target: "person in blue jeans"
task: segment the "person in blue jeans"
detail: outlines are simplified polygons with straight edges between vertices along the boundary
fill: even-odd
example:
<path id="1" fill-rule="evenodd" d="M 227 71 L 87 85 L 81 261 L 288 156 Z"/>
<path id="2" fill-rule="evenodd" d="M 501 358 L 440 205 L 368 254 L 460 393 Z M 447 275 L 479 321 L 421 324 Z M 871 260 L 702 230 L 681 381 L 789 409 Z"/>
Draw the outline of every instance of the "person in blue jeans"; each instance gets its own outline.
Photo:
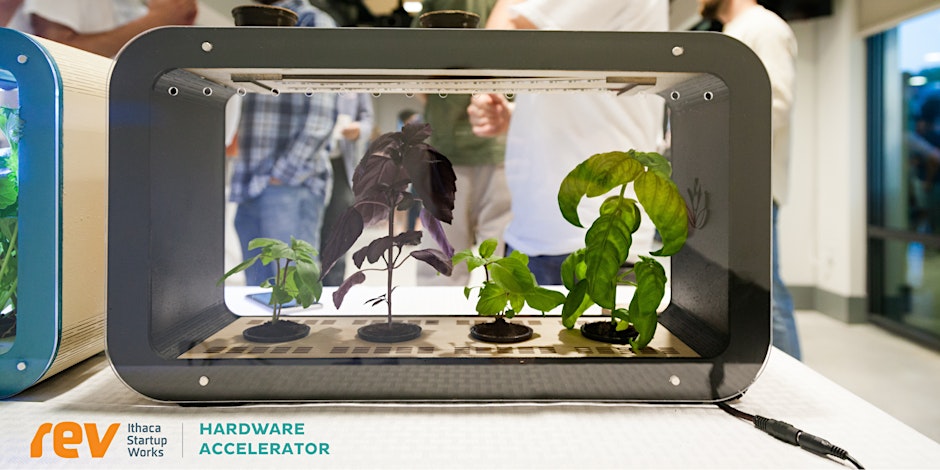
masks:
<path id="1" fill-rule="evenodd" d="M 289 243 L 291 237 L 304 240 L 319 249 L 323 214 L 331 192 L 332 172 L 327 147 L 336 119 L 336 94 L 316 93 L 309 97 L 304 94 L 285 93 L 278 95 L 249 94 L 243 97 L 238 135 L 239 154 L 234 163 L 230 194 L 230 200 L 238 204 L 234 223 L 245 260 L 255 255 L 258 250 L 250 251 L 248 245 L 252 239 L 261 237 L 279 239 Z M 326 13 L 309 5 L 306 0 L 260 1 L 289 9 L 298 14 L 298 26 L 317 27 L 334 27 L 335 23 Z M 245 271 L 247 285 L 259 285 L 276 274 L 273 264 L 266 266 L 256 263 Z"/>

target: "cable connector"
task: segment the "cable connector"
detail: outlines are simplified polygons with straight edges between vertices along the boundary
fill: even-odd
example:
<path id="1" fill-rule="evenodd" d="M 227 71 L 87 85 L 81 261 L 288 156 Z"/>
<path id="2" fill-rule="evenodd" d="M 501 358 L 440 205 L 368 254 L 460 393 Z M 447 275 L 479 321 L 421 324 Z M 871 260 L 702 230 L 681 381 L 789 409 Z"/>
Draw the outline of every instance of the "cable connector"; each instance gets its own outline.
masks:
<path id="1" fill-rule="evenodd" d="M 735 408 L 723 402 L 718 402 L 717 406 L 726 412 L 740 419 L 752 422 L 756 428 L 782 441 L 821 456 L 832 456 L 842 460 L 846 460 L 859 469 L 865 468 L 845 450 L 832 444 L 827 440 L 805 432 L 788 423 L 756 415 L 749 414 Z"/>
<path id="2" fill-rule="evenodd" d="M 832 444 L 825 439 L 803 431 L 786 422 L 776 420 L 757 415 L 754 415 L 754 426 L 777 439 L 816 454 L 826 456 L 832 456 L 842 460 L 847 460 L 851 462 L 859 469 L 863 468 L 855 459 L 850 456 L 846 450 Z"/>

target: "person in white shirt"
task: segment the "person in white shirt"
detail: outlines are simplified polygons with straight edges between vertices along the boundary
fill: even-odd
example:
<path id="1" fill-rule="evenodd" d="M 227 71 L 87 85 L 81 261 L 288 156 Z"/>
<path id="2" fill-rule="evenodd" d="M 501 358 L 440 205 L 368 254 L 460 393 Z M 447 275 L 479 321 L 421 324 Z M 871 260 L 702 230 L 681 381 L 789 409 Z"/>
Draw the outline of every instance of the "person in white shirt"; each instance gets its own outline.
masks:
<path id="1" fill-rule="evenodd" d="M 131 39 L 142 32 L 156 27 L 170 25 L 193 25 L 197 11 L 196 0 L 149 0 L 146 5 L 139 0 L 0 0 L 12 4 L 21 3 L 16 11 L 10 17 L 6 26 L 21 31 L 104 56 L 113 57 Z"/>
<path id="2" fill-rule="evenodd" d="M 563 178 L 580 162 L 597 153 L 628 150 L 655 151 L 662 131 L 664 104 L 659 96 L 618 96 L 602 94 L 520 94 L 512 104 L 500 95 L 485 94 L 475 96 L 468 110 L 475 134 L 494 136 L 508 132 L 506 148 L 506 174 L 510 190 L 513 217 L 505 233 L 507 252 L 517 250 L 529 255 L 529 266 L 540 284 L 561 284 L 560 265 L 570 253 L 584 246 L 585 229 L 572 226 L 562 216 L 557 204 L 557 193 Z M 665 31 L 668 26 L 668 2 L 664 0 L 634 0 L 626 1 L 592 0 L 565 1 L 549 0 L 499 0 L 488 21 L 487 28 L 498 29 L 590 30 L 621 31 Z M 636 261 L 636 254 L 647 254 L 653 250 L 654 227 L 645 216 L 645 222 L 634 236 L 631 261 Z M 597 215 L 603 198 L 589 198 L 579 205 L 584 225 L 588 226 Z"/>

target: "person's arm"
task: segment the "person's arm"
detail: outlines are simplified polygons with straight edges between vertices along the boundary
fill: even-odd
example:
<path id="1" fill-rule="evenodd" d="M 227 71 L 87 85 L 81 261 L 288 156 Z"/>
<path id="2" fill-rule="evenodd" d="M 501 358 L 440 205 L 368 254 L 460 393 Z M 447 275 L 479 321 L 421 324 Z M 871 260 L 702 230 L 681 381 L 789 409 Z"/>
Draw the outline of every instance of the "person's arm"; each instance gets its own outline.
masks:
<path id="1" fill-rule="evenodd" d="M 112 57 L 132 38 L 143 32 L 156 27 L 170 25 L 192 25 L 197 12 L 196 0 L 150 0 L 148 14 L 138 19 L 104 32 L 86 34 L 77 31 L 66 25 L 45 18 L 36 14 L 31 15 L 31 23 L 34 33 L 38 36 L 87 51 L 108 57 Z"/>
<path id="2" fill-rule="evenodd" d="M 514 103 L 509 102 L 502 94 L 491 93 L 475 95 L 471 98 L 467 111 L 472 130 L 475 135 L 482 137 L 494 137 L 508 133 Z"/>
<path id="3" fill-rule="evenodd" d="M 520 3 L 525 0 L 498 0 L 490 14 L 485 25 L 486 29 L 521 29 L 514 18 L 511 9 L 513 5 Z M 524 21 L 528 21 L 523 18 Z"/>

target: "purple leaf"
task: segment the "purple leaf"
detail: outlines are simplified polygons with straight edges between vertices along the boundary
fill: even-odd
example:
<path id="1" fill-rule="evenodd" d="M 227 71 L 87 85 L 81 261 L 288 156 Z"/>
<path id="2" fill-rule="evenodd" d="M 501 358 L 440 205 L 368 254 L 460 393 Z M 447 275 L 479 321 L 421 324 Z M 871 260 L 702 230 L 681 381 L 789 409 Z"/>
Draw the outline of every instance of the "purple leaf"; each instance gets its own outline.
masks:
<path id="1" fill-rule="evenodd" d="M 398 246 L 417 245 L 421 243 L 422 231 L 407 231 L 392 237 L 385 236 L 375 239 L 368 245 L 356 251 L 352 257 L 357 268 L 361 268 L 363 261 L 368 260 L 370 264 L 377 262 L 387 250 L 393 246 Z"/>
<path id="2" fill-rule="evenodd" d="M 447 223 L 451 223 L 453 216 L 454 201 L 456 189 L 456 177 L 451 162 L 442 154 L 428 144 L 421 143 L 405 149 L 403 164 L 411 180 L 414 191 L 425 207 L 435 218 Z"/>
<path id="3" fill-rule="evenodd" d="M 362 233 L 363 229 L 363 220 L 359 212 L 353 208 L 348 208 L 336 223 L 323 248 L 321 255 L 322 270 L 320 280 L 330 271 L 340 257 L 345 256 L 346 252 L 350 249 Z"/>
<path id="4" fill-rule="evenodd" d="M 345 296 L 352 286 L 365 282 L 366 276 L 362 271 L 357 271 L 345 280 L 337 289 L 333 294 L 334 305 L 337 309 L 340 308 Z"/>
<path id="5" fill-rule="evenodd" d="M 426 263 L 445 276 L 450 276 L 453 269 L 451 258 L 439 250 L 433 249 L 424 249 L 411 252 L 410 256 L 411 256 Z"/>
<path id="6" fill-rule="evenodd" d="M 404 126 L 401 133 L 404 146 L 415 146 L 425 141 L 430 137 L 432 132 L 430 124 L 424 123 L 415 123 L 413 124 L 409 124 Z"/>
<path id="7" fill-rule="evenodd" d="M 406 231 L 408 232 L 403 232 L 395 236 L 394 239 L 396 246 L 419 245 L 421 241 L 422 235 L 422 231 Z"/>
<path id="8" fill-rule="evenodd" d="M 396 202 L 398 193 L 402 190 L 397 187 L 407 181 L 407 175 L 402 167 L 398 165 L 388 156 L 377 154 L 367 154 L 356 168 L 353 178 L 354 205 L 360 213 L 366 227 L 385 220 L 389 216 L 390 206 Z"/>
<path id="9" fill-rule="evenodd" d="M 423 208 L 420 213 L 420 219 L 425 230 L 427 230 L 431 237 L 442 250 L 444 254 L 450 257 L 453 257 L 455 251 L 454 247 L 450 244 L 448 239 L 439 220 L 435 218 Z"/>

